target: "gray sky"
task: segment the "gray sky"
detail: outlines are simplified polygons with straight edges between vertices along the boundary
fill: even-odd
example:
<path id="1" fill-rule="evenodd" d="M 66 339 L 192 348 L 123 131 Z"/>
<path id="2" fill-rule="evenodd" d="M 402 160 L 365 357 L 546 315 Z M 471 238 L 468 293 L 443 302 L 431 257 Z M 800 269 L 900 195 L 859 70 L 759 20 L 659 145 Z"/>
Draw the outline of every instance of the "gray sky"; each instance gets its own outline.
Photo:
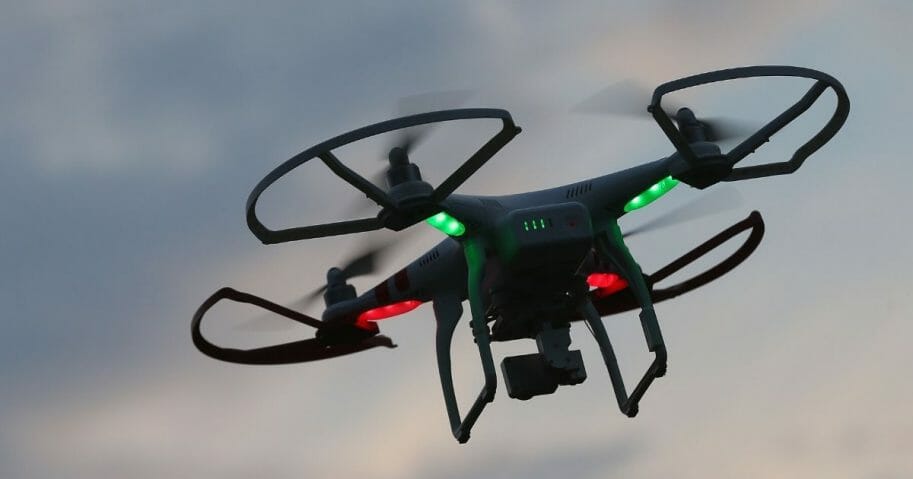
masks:
<path id="1" fill-rule="evenodd" d="M 7 5 L 0 20 L 0 156 L 0 222 L 0 298 L 8 307 L 0 322 L 0 475 L 13 478 L 190 477 L 555 477 L 816 477 L 894 479 L 913 475 L 913 382 L 905 371 L 911 323 L 908 185 L 912 170 L 904 142 L 912 104 L 909 2 L 766 1 L 719 7 L 713 2 L 564 3 L 500 2 L 311 2 L 72 2 L 36 1 Z M 606 173 L 667 155 L 673 149 L 652 122 L 572 115 L 569 108 L 608 85 L 630 77 L 652 85 L 700 71 L 751 64 L 790 64 L 820 69 L 843 81 L 853 102 L 844 130 L 794 175 L 734 184 L 742 201 L 732 211 L 638 238 L 629 246 L 648 272 L 757 208 L 765 217 L 768 232 L 756 255 L 725 279 L 657 308 L 670 352 L 669 374 L 650 390 L 633 421 L 618 412 L 594 342 L 582 331 L 573 332 L 590 371 L 584 384 L 524 403 L 508 399 L 502 387 L 463 447 L 450 437 L 434 363 L 430 307 L 380 325 L 401 347 L 321 363 L 265 368 L 220 364 L 194 351 L 189 336 L 190 314 L 205 297 L 224 284 L 286 301 L 319 284 L 325 270 L 360 241 L 359 237 L 264 247 L 246 230 L 242 206 L 253 184 L 281 161 L 316 142 L 395 114 L 397 99 L 418 93 L 466 88 L 478 91 L 468 106 L 506 107 L 525 131 L 465 186 L 469 192 L 507 193 L 546 187 Z M 310 168 L 263 198 L 268 219 L 291 224 L 341 214 L 354 194 Z M 798 96 L 801 84 L 772 80 L 704 88 L 687 98 L 697 112 L 770 117 Z M 492 125 L 441 127 L 422 149 L 431 179 L 446 173 Z M 789 155 L 828 115 L 834 101 L 828 93 L 817 107 L 750 160 L 774 161 Z M 631 312 L 606 320 L 630 375 L 648 363 L 635 317 Z M 455 344 L 457 387 L 465 401 L 476 393 L 480 380 L 468 328 L 461 327 Z M 633 227 L 705 193 L 682 186 L 658 203 L 623 220 L 622 227 Z M 244 332 L 228 327 L 213 333 L 228 341 L 280 341 L 309 331 Z M 396 253 L 388 274 L 440 238 L 424 230 Z M 375 169 L 383 140 L 346 149 L 358 168 Z M 530 344 L 498 344 L 495 358 L 530 351 Z M 223 309 L 214 312 L 240 321 L 254 311 Z"/>

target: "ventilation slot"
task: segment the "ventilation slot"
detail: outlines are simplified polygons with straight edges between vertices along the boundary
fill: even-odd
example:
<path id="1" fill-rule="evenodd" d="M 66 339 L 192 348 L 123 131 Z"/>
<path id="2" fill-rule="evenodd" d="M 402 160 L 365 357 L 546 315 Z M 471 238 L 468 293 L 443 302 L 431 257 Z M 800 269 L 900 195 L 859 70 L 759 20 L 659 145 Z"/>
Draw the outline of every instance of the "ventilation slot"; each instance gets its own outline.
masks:
<path id="1" fill-rule="evenodd" d="M 588 182 L 575 185 L 569 188 L 566 192 L 566 198 L 573 198 L 589 192 L 592 190 L 592 182 Z"/>
<path id="2" fill-rule="evenodd" d="M 424 256 L 419 260 L 419 266 L 421 267 L 425 266 L 439 258 L 439 253 L 436 248 Z"/>

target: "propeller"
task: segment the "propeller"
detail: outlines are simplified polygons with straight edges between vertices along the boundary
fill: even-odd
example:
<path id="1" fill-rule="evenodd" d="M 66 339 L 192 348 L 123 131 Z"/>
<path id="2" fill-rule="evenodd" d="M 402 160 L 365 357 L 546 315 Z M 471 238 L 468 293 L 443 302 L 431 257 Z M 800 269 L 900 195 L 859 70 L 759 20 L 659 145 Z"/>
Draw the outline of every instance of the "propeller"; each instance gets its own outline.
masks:
<path id="1" fill-rule="evenodd" d="M 397 116 L 405 116 L 432 111 L 457 108 L 466 103 L 475 93 L 470 90 L 451 90 L 449 91 L 440 91 L 414 95 L 401 98 L 397 103 Z M 415 147 L 427 138 L 434 128 L 436 124 L 426 124 L 400 130 L 396 133 L 394 140 L 388 146 L 384 155 L 377 159 L 387 161 L 387 155 L 395 148 L 401 148 L 408 155 L 412 153 Z"/>
<path id="2" fill-rule="evenodd" d="M 584 100 L 572 108 L 571 112 L 586 114 L 622 116 L 642 119 L 653 119 L 647 109 L 652 97 L 652 90 L 642 83 L 631 79 L 626 79 L 604 89 Z M 748 121 L 726 117 L 699 117 L 699 121 L 704 127 L 705 136 L 708 141 L 717 142 L 748 136 L 756 131 L 759 126 Z M 677 123 L 681 123 L 686 109 L 683 104 L 667 98 L 663 101 L 664 110 L 675 112 L 669 115 L 671 119 Z"/>
<path id="3" fill-rule="evenodd" d="M 335 277 L 345 282 L 353 278 L 372 274 L 379 270 L 384 256 L 388 255 L 393 246 L 402 239 L 401 235 L 396 241 L 389 239 L 382 241 L 373 241 L 365 244 L 359 249 L 342 262 L 342 266 L 330 270 Z M 291 323 L 284 321 L 280 323 L 274 320 L 275 316 L 271 314 L 264 314 L 238 324 L 237 329 L 249 331 L 277 331 L 286 330 L 291 327 Z M 299 311 L 307 308 L 327 290 L 329 285 L 325 284 L 287 304 L 286 308 L 290 310 Z"/>
<path id="4" fill-rule="evenodd" d="M 690 221 L 737 208 L 742 205 L 743 201 L 742 197 L 738 190 L 733 187 L 725 186 L 712 191 L 625 232 L 622 237 L 629 237 L 643 233 Z"/>
<path id="5" fill-rule="evenodd" d="M 377 160 L 390 163 L 381 169 L 367 176 L 368 181 L 385 190 L 389 187 L 387 183 L 387 172 L 389 165 L 396 161 L 407 160 L 419 144 L 428 138 L 437 124 L 424 124 L 400 130 L 394 135 L 393 140 L 387 144 L 382 155 L 378 155 Z M 476 92 L 470 90 L 449 90 L 413 95 L 401 98 L 397 102 L 397 116 L 405 116 L 432 111 L 457 108 L 466 103 Z M 355 217 L 363 216 L 377 205 L 367 197 L 361 196 L 347 208 L 347 216 Z"/>
<path id="6" fill-rule="evenodd" d="M 379 268 L 379 261 L 389 250 L 395 244 L 391 239 L 384 242 L 374 242 L 366 244 L 356 252 L 343 261 L 342 266 L 337 268 L 333 274 L 344 282 L 356 277 L 369 275 L 375 273 Z M 303 303 L 303 307 L 310 304 L 326 291 L 329 286 L 325 284 L 301 298 L 298 302 Z"/>

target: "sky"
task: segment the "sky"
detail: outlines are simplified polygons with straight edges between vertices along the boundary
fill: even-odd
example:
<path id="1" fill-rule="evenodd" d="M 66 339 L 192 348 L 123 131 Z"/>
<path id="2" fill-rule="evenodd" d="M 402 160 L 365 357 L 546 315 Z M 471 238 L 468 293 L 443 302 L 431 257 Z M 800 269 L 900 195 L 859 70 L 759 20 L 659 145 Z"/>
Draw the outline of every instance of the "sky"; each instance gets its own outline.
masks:
<path id="1" fill-rule="evenodd" d="M 913 6 L 903 1 L 629 2 L 314 2 L 38 1 L 7 4 L 0 20 L 0 179 L 0 302 L 0 476 L 5 478 L 210 477 L 543 477 L 813 477 L 893 479 L 913 476 L 913 381 L 906 371 L 909 336 L 913 336 L 907 187 L 913 171 L 904 142 L 913 99 L 910 25 Z M 630 239 L 630 250 L 648 273 L 756 209 L 764 215 L 768 231 L 756 254 L 724 279 L 656 307 L 670 354 L 668 375 L 654 384 L 633 420 L 618 411 L 595 344 L 583 329 L 572 332 L 590 372 L 585 383 L 525 402 L 508 399 L 503 385 L 463 446 L 450 435 L 434 362 L 434 321 L 429 306 L 380 325 L 400 346 L 301 366 L 252 367 L 219 363 L 197 352 L 190 341 L 189 318 L 202 300 L 225 284 L 285 303 L 320 285 L 326 270 L 365 242 L 388 238 L 401 240 L 384 273 L 354 283 L 368 288 L 441 239 L 431 228 L 264 246 L 246 228 L 242 206 L 255 182 L 286 158 L 329 137 L 397 115 L 400 98 L 435 91 L 472 90 L 467 106 L 506 108 L 524 131 L 459 191 L 498 195 L 545 188 L 615 171 L 669 155 L 673 150 L 654 122 L 574 114 L 574 106 L 607 86 L 630 78 L 651 85 L 703 71 L 756 64 L 783 64 L 817 68 L 841 80 L 852 101 L 845 127 L 794 175 L 721 185 L 702 192 L 682 186 L 658 202 L 621 220 L 625 230 L 722 189 L 729 211 Z M 359 194 L 309 164 L 261 202 L 268 224 L 303 224 L 344 216 Z M 770 78 L 701 88 L 683 97 L 695 111 L 754 119 L 770 118 L 801 95 L 808 83 Z M 459 124 L 439 127 L 413 158 L 432 183 L 454 168 L 494 126 Z M 305 329 L 244 327 L 255 310 L 218 306 L 212 336 L 233 344 L 267 344 L 310 335 Z M 783 161 L 826 120 L 835 102 L 827 92 L 817 106 L 745 161 Z M 604 319 L 628 375 L 639 374 L 649 361 L 634 312 Z M 467 402 L 482 384 L 468 326 L 460 326 L 453 348 L 458 397 Z M 360 172 L 378 168 L 384 138 L 341 151 Z M 530 343 L 495 344 L 495 359 L 533 351 Z"/>

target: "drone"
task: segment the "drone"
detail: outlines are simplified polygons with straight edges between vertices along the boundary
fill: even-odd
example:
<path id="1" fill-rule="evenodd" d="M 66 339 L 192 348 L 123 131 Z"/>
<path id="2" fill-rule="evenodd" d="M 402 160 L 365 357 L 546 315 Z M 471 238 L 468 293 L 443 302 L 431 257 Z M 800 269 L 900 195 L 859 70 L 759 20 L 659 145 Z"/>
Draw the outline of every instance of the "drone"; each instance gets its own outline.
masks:
<path id="1" fill-rule="evenodd" d="M 264 245 L 386 229 L 398 232 L 423 221 L 444 233 L 447 238 L 374 287 L 359 295 L 347 280 L 370 270 L 370 254 L 328 270 L 322 292 L 326 307 L 319 319 L 251 294 L 224 287 L 207 299 L 194 314 L 191 326 L 193 343 L 205 355 L 227 362 L 258 365 L 299 363 L 326 359 L 373 349 L 396 347 L 390 338 L 379 333 L 378 321 L 406 313 L 430 301 L 436 322 L 436 358 L 451 432 L 460 444 L 468 441 L 471 429 L 488 403 L 494 400 L 498 380 L 491 343 L 534 339 L 538 352 L 504 358 L 500 366 L 508 397 L 523 400 L 554 393 L 559 387 L 580 384 L 588 377 L 580 351 L 571 349 L 571 323 L 584 322 L 596 340 L 621 412 L 630 418 L 638 415 L 639 403 L 654 380 L 665 376 L 669 357 L 653 305 L 694 290 L 726 274 L 753 253 L 764 234 L 764 222 L 757 211 L 651 274 L 645 274 L 628 250 L 617 219 L 651 203 L 680 183 L 702 190 L 716 184 L 793 173 L 840 130 L 849 113 L 849 99 L 842 85 L 834 78 L 817 70 L 790 66 L 752 66 L 708 72 L 664 83 L 654 90 L 647 110 L 676 150 L 667 157 L 610 174 L 544 190 L 500 196 L 463 195 L 454 192 L 521 131 L 506 110 L 478 108 L 449 109 L 405 116 L 360 128 L 315 145 L 279 165 L 256 185 L 246 202 L 246 225 Z M 385 189 L 347 167 L 332 151 L 371 136 L 442 122 L 478 119 L 498 119 L 502 128 L 436 187 L 423 180 L 418 166 L 409 157 L 413 137 L 388 150 Z M 799 100 L 724 154 L 714 127 L 685 106 L 670 115 L 661 102 L 667 94 L 700 85 L 754 77 L 799 77 L 815 81 Z M 273 230 L 261 223 L 256 209 L 261 193 L 290 171 L 315 158 L 381 208 L 375 217 Z M 253 349 L 233 349 L 212 344 L 201 332 L 202 318 L 215 304 L 224 299 L 254 305 L 317 330 L 313 338 Z M 829 87 L 836 94 L 836 108 L 827 123 L 786 161 L 747 166 L 735 166 L 799 116 L 808 110 Z M 654 359 L 629 393 L 601 317 L 637 309 L 647 348 Z M 470 325 L 481 363 L 484 385 L 464 416 L 460 413 L 451 370 L 451 342 L 468 300 Z M 742 245 L 713 267 L 677 284 L 660 288 L 657 284 L 746 230 L 749 234 Z"/>

